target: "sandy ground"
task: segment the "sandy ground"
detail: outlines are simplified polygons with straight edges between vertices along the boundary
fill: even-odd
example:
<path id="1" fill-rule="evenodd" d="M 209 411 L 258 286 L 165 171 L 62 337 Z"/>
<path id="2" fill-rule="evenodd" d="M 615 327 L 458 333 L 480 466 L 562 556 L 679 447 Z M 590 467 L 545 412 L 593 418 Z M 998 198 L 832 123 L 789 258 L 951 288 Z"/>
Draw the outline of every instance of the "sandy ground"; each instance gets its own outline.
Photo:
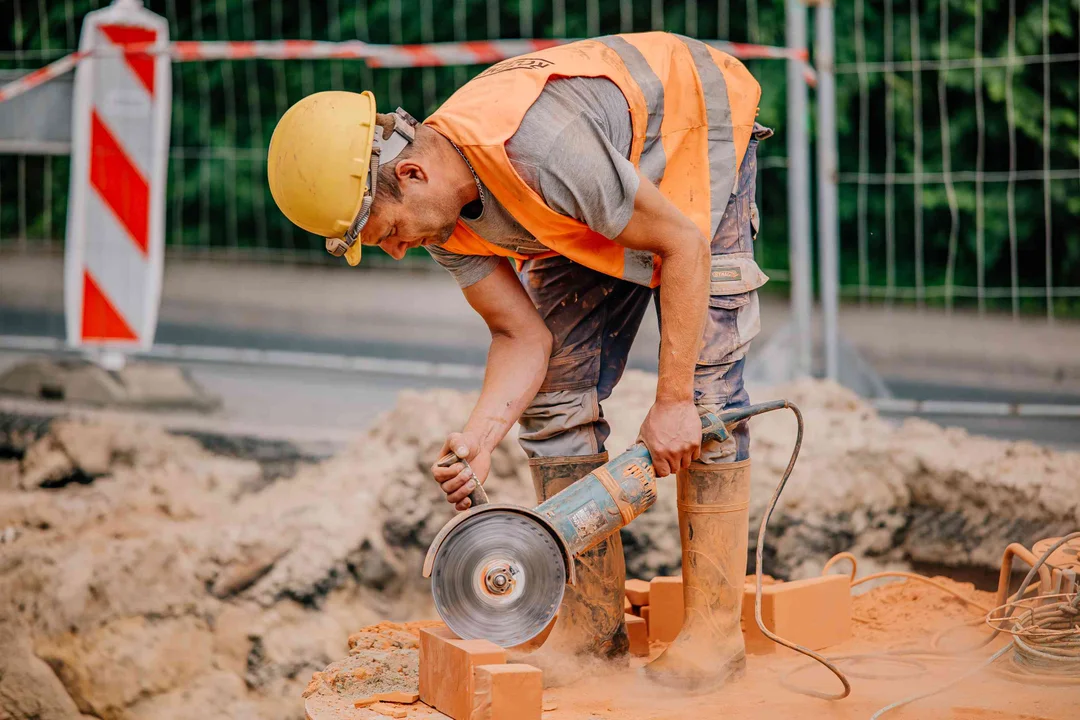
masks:
<path id="1" fill-rule="evenodd" d="M 943 686 L 973 670 L 1005 643 L 999 640 L 987 648 L 962 655 L 906 655 L 899 661 L 885 653 L 930 648 L 934 637 L 946 630 L 957 630 L 942 638 L 941 648 L 968 647 L 987 634 L 986 628 L 970 626 L 980 616 L 967 605 L 933 588 L 902 581 L 877 588 L 855 598 L 853 638 L 824 652 L 827 656 L 839 659 L 840 668 L 849 674 L 853 694 L 841 701 L 827 701 L 798 694 L 794 686 L 825 692 L 836 692 L 841 686 L 829 672 L 785 648 L 774 654 L 749 656 L 746 676 L 713 694 L 690 696 L 646 681 L 640 671 L 647 659 L 634 658 L 629 668 L 584 680 L 567 687 L 545 690 L 543 720 L 597 720 L 601 719 L 652 720 L 692 718 L 751 718 L 769 720 L 816 718 L 841 720 L 869 718 L 876 711 L 907 696 Z M 985 668 L 936 695 L 885 713 L 886 720 L 944 719 L 949 720 L 1074 720 L 1080 705 L 1080 684 L 1069 687 L 1026 685 L 1005 677 L 995 669 L 1011 663 L 1007 655 L 991 668 Z M 351 709 L 345 701 L 332 713 L 326 703 L 309 705 L 312 720 L 376 720 L 382 716 L 368 709 Z M 941 577 L 937 579 L 978 603 L 991 606 L 993 595 Z M 446 717 L 421 703 L 408 707 L 408 719 Z M 654 642 L 650 660 L 661 653 L 664 645 Z"/>
<path id="2" fill-rule="evenodd" d="M 419 573 L 423 552 L 452 513 L 427 471 L 448 433 L 461 428 L 474 400 L 472 394 L 440 390 L 402 393 L 397 406 L 344 451 L 318 464 L 295 457 L 259 457 L 264 448 L 224 446 L 218 451 L 143 423 L 70 420 L 6 429 L 0 465 L 0 719 L 79 720 L 81 714 L 109 720 L 295 720 L 302 714 L 300 696 L 311 674 L 346 655 L 349 633 L 379 620 L 432 617 L 430 591 Z M 851 393 L 830 384 L 807 383 L 778 390 L 801 404 L 808 423 L 804 453 L 770 528 L 766 572 L 790 578 L 816 574 L 834 552 L 853 551 L 863 571 L 906 566 L 912 560 L 959 566 L 995 567 L 1007 542 L 1030 543 L 1080 527 L 1080 454 L 978 437 L 924 423 L 893 427 Z M 648 577 L 676 570 L 679 560 L 672 479 L 660 479 L 658 504 L 632 524 L 625 535 L 630 575 Z M 790 417 L 776 416 L 753 424 L 755 461 L 752 518 L 757 517 L 787 461 L 794 428 Z M 655 376 L 629 372 L 606 411 L 616 422 L 611 450 L 628 446 L 654 395 Z M 487 490 L 497 500 L 531 506 L 534 500 L 523 455 L 511 435 L 495 451 Z M 637 681 L 629 673 L 625 692 L 602 695 L 614 704 L 606 716 L 652 708 L 663 717 L 676 704 L 639 705 Z M 775 673 L 752 666 L 737 707 L 755 697 L 772 699 Z M 891 685 L 866 699 L 866 706 L 898 696 Z"/>

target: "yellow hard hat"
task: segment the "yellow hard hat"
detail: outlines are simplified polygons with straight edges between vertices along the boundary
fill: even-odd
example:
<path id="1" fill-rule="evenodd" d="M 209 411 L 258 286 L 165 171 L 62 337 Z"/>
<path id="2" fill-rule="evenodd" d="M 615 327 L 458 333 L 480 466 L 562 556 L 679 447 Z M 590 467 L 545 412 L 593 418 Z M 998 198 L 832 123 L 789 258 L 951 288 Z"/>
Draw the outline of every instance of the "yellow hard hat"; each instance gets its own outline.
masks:
<path id="1" fill-rule="evenodd" d="M 395 116 L 395 134 L 384 141 L 380 132 L 376 138 L 376 101 L 372 92 L 327 91 L 309 95 L 290 107 L 279 121 L 270 140 L 268 156 L 268 179 L 271 193 L 280 210 L 298 227 L 326 238 L 326 250 L 337 256 L 344 254 L 350 265 L 358 265 L 361 254 L 360 233 L 369 216 L 374 197 L 379 163 L 394 159 L 413 138 L 414 120 L 401 110 Z"/>

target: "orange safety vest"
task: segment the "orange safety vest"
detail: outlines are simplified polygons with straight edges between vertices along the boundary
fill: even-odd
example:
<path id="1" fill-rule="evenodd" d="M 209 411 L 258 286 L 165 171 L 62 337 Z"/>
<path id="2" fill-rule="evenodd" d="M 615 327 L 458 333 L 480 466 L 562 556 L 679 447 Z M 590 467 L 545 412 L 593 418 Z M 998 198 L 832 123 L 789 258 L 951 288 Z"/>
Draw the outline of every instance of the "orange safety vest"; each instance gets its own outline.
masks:
<path id="1" fill-rule="evenodd" d="M 463 255 L 498 255 L 521 260 L 559 254 L 596 271 L 655 288 L 660 282 L 660 259 L 647 252 L 626 249 L 578 221 L 554 211 L 516 173 L 504 148 L 551 77 L 603 77 L 618 85 L 628 102 L 633 132 L 630 161 L 656 183 L 661 192 L 697 225 L 706 238 L 712 238 L 724 213 L 752 133 L 760 96 L 760 86 L 740 61 L 697 40 L 661 32 L 609 36 L 567 44 L 497 63 L 463 86 L 425 122 L 460 147 L 489 191 L 550 253 L 527 255 L 488 243 L 459 220 L 455 231 L 443 248 Z M 641 161 L 645 149 L 650 157 L 649 168 L 642 168 Z"/>

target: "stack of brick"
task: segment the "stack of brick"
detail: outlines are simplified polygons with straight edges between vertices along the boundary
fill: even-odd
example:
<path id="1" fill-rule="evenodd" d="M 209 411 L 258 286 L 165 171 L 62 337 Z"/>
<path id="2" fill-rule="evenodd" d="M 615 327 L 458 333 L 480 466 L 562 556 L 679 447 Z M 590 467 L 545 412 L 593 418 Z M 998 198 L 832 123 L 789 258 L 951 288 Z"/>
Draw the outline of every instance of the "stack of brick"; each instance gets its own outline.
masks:
<path id="1" fill-rule="evenodd" d="M 841 643 L 851 636 L 852 599 L 850 591 L 850 579 L 845 575 L 828 575 L 795 581 L 762 585 L 762 620 L 767 629 L 786 640 L 813 650 L 819 650 Z M 779 646 L 761 633 L 755 618 L 755 584 L 748 578 L 743 599 L 741 623 L 748 653 L 763 654 L 776 652 Z"/>
<path id="2" fill-rule="evenodd" d="M 684 604 L 681 577 L 658 577 L 649 582 L 637 579 L 626 580 L 626 601 L 631 607 L 628 615 L 638 618 L 649 642 L 655 641 L 667 643 L 673 640 L 681 628 L 684 617 Z M 636 627 L 638 623 L 628 619 L 628 630 L 632 622 Z M 647 646 L 641 654 L 648 655 Z M 639 631 L 631 629 L 631 633 Z M 633 634 L 631 640 L 633 650 Z"/>
<path id="3" fill-rule="evenodd" d="M 685 614 L 682 577 L 656 577 L 650 581 L 648 627 L 650 641 L 669 643 L 675 639 L 682 627 Z"/>
<path id="4" fill-rule="evenodd" d="M 540 669 L 527 665 L 506 663 L 506 650 L 486 640 L 462 640 L 444 626 L 420 630 L 420 700 L 455 720 L 540 720 L 542 713 L 543 678 Z"/>
<path id="5" fill-rule="evenodd" d="M 624 608 L 626 624 L 630 642 L 630 650 L 633 655 L 640 656 L 648 656 L 650 650 L 647 619 L 649 603 L 650 584 L 644 580 L 628 579 L 625 584 Z"/>
<path id="6" fill-rule="evenodd" d="M 506 650 L 486 640 L 461 640 L 443 625 L 420 630 L 420 658 L 419 699 L 455 720 L 540 720 L 543 710 L 543 678 L 540 669 L 524 664 L 507 664 Z M 842 642 L 850 636 L 851 600 L 848 577 L 834 575 L 785 583 L 771 583 L 762 587 L 763 621 L 771 631 L 792 642 L 817 650 Z M 633 655 L 649 656 L 651 642 L 669 643 L 679 634 L 685 617 L 682 577 L 657 577 L 648 582 L 630 579 L 626 586 L 626 621 Z M 743 595 L 742 626 L 749 653 L 774 653 L 776 646 L 758 630 L 754 617 L 755 587 L 749 577 Z M 365 706 L 391 717 L 403 717 L 404 711 L 386 703 L 416 701 L 406 693 L 400 697 L 375 697 Z"/>
<path id="7" fill-rule="evenodd" d="M 763 621 L 770 631 L 794 643 L 819 651 L 849 639 L 851 631 L 851 600 L 849 579 L 842 575 L 830 575 L 789 582 L 777 582 L 768 577 L 762 593 Z M 650 582 L 634 579 L 626 582 L 626 602 L 630 607 L 627 617 L 633 654 L 648 655 L 648 642 L 671 643 L 681 630 L 685 615 L 682 577 L 655 577 Z M 745 582 L 741 622 L 748 653 L 759 654 L 775 652 L 778 646 L 762 634 L 754 618 L 755 588 L 753 576 L 748 576 Z M 647 635 L 647 643 L 635 645 L 635 633 L 641 632 L 642 625 Z"/>

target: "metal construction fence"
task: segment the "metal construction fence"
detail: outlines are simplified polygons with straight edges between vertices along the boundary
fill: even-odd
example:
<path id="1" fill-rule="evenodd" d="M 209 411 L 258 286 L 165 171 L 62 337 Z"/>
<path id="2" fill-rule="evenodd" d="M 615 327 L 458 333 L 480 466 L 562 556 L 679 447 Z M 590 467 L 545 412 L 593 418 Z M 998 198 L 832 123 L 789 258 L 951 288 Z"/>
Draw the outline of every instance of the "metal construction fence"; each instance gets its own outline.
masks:
<path id="1" fill-rule="evenodd" d="M 760 150 L 758 201 L 763 220 L 755 253 L 775 287 L 791 291 L 793 332 L 788 347 L 796 374 L 809 370 L 811 290 L 816 284 L 824 312 L 825 371 L 836 377 L 840 298 L 865 307 L 910 305 L 919 311 L 956 312 L 961 324 L 969 313 L 1036 314 L 1050 320 L 1080 313 L 1080 2 L 1076 0 L 891 0 L 881 3 L 857 0 L 811 11 L 799 0 L 617 0 L 451 0 L 390 0 L 262 3 L 255 0 L 152 0 L 144 5 L 167 19 L 172 40 L 173 106 L 167 179 L 165 237 L 168 258 L 240 259 L 265 263 L 327 262 L 321 243 L 293 226 L 275 209 L 265 181 L 267 144 L 277 118 L 297 99 L 318 90 L 372 88 L 382 107 L 402 106 L 419 116 L 429 112 L 466 80 L 499 58 L 554 40 L 660 28 L 704 39 L 742 56 L 763 86 L 760 121 L 779 130 Z M 63 249 L 70 167 L 70 73 L 24 95 L 23 111 L 13 117 L 0 101 L 0 258 L 57 254 Z M 11 0 L 0 14 L 0 87 L 72 55 L 85 13 L 108 5 L 107 0 Z M 423 254 L 406 259 L 411 267 L 436 268 Z M 364 264 L 390 264 L 373 252 Z M 816 157 L 816 182 L 809 182 L 811 157 Z M 816 69 L 817 92 L 807 91 Z"/>
<path id="2" fill-rule="evenodd" d="M 841 294 L 864 304 L 874 302 L 991 311 L 1041 313 L 1049 320 L 1060 314 L 1077 315 L 1080 286 L 1080 5 L 1073 0 L 1004 0 L 877 2 L 857 0 L 837 5 L 837 57 L 838 109 L 844 142 L 840 151 Z"/>
<path id="3" fill-rule="evenodd" d="M 188 48 L 174 53 L 173 76 L 174 101 L 169 162 L 166 241 L 170 254 L 283 261 L 324 261 L 325 253 L 318 242 L 288 222 L 275 208 L 266 185 L 266 148 L 276 120 L 293 103 L 309 93 L 330 89 L 373 88 L 381 107 L 403 106 L 418 117 L 429 113 L 464 82 L 500 56 L 474 51 L 476 44 L 491 40 L 574 38 L 617 32 L 663 29 L 711 40 L 737 38 L 763 45 L 783 45 L 783 16 L 771 11 L 762 18 L 758 3 L 641 2 L 457 0 L 442 5 L 426 0 L 343 3 L 339 0 L 261 3 L 250 0 L 165 0 L 144 5 L 168 19 L 172 38 Z M 63 241 L 68 177 L 67 147 L 64 142 L 2 143 L 0 163 L 0 248 L 27 251 L 58 248 Z M 0 70 L 31 71 L 74 52 L 83 14 L 108 4 L 107 0 L 65 0 L 59 3 L 14 0 L 11 38 L 0 38 Z M 319 49 L 307 47 L 288 59 L 267 59 L 267 40 L 373 43 L 387 51 L 402 45 L 424 45 L 396 57 L 365 59 L 332 50 L 313 60 Z M 782 123 L 784 77 L 783 62 L 747 59 L 753 71 L 767 80 L 766 122 Z M 763 184 L 782 186 L 785 161 L 782 139 L 762 149 Z M 785 244 L 778 240 L 766 264 L 783 274 L 786 264 Z M 463 52 L 432 52 L 432 44 L 468 43 Z M 223 42 L 252 44 L 236 54 L 220 47 Z M 772 201 L 776 218 L 785 218 L 784 196 Z M 527 50 L 527 44 L 505 43 L 510 56 Z"/>

